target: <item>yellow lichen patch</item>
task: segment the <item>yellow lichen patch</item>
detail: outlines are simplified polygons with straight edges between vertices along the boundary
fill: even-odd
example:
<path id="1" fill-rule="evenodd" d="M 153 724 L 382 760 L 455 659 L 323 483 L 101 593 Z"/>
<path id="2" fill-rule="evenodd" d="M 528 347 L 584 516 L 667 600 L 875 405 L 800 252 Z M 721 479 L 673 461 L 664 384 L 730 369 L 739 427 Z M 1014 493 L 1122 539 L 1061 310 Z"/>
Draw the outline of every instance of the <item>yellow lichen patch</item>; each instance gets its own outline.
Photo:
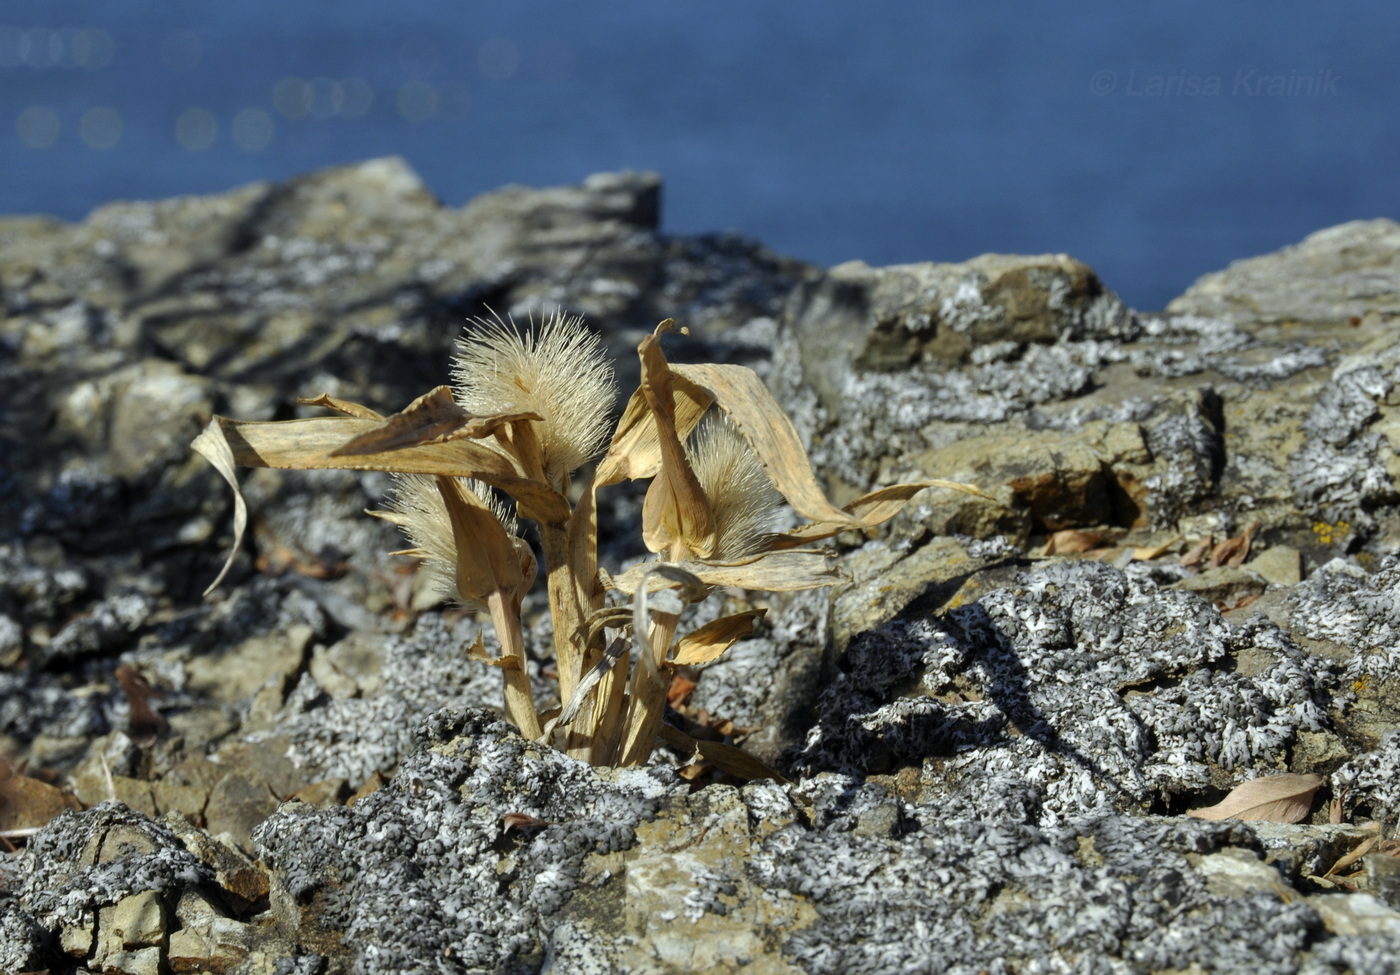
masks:
<path id="1" fill-rule="evenodd" d="M 1352 526 L 1344 520 L 1339 520 L 1333 524 L 1323 521 L 1317 521 L 1311 526 L 1319 544 L 1329 546 L 1342 543 L 1352 532 Z"/>

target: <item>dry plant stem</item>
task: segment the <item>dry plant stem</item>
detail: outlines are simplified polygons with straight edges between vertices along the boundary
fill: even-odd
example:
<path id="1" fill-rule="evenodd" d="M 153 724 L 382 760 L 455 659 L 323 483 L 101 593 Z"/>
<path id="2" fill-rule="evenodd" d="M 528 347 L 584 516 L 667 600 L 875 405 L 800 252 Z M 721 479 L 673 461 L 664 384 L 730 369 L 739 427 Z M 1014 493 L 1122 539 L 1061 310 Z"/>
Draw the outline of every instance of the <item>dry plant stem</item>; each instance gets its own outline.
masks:
<path id="1" fill-rule="evenodd" d="M 540 524 L 539 529 L 541 545 L 547 571 L 547 584 L 551 619 L 554 627 L 554 646 L 559 683 L 560 701 L 568 703 L 585 670 L 580 632 L 586 612 L 580 605 L 580 593 L 576 584 L 577 576 L 570 560 L 569 525 Z"/>
<path id="2" fill-rule="evenodd" d="M 620 733 L 621 722 L 626 713 L 626 697 L 627 677 L 632 655 L 629 649 L 622 652 L 615 663 L 600 680 L 581 716 L 587 716 L 588 725 L 584 726 L 582 721 L 576 723 L 581 728 L 571 740 L 577 742 L 578 752 L 574 756 L 595 765 L 615 765 L 621 740 Z"/>
<path id="3" fill-rule="evenodd" d="M 508 595 L 498 590 L 487 597 L 487 605 L 501 648 L 504 666 L 500 667 L 504 676 L 504 708 L 507 719 L 513 723 L 525 737 L 536 740 L 542 737 L 543 733 L 534 705 L 526 662 L 521 625 L 518 608 Z"/>
<path id="4" fill-rule="evenodd" d="M 618 764 L 624 767 L 641 764 L 651 755 L 665 713 L 669 668 L 663 664 L 679 623 L 679 615 L 660 612 L 652 612 L 653 623 L 649 636 L 649 648 L 639 647 L 639 653 L 649 653 L 656 666 L 648 668 L 641 659 L 634 670 L 625 724 L 626 734 Z"/>
<path id="5" fill-rule="evenodd" d="M 587 638 L 581 632 L 585 620 L 603 605 L 605 594 L 598 583 L 597 554 L 597 491 L 599 486 L 596 474 L 585 485 L 580 501 L 571 518 L 558 561 L 568 567 L 566 583 L 571 587 L 572 597 L 560 600 L 564 606 L 576 614 L 571 617 L 554 617 L 556 664 L 560 675 L 561 701 L 568 703 L 584 673 L 597 664 L 601 655 L 590 651 L 583 641 Z M 586 718 L 569 729 L 564 750 L 574 758 L 593 761 L 600 748 L 599 729 L 611 712 L 606 709 L 619 666 L 623 675 L 627 674 L 627 659 L 625 655 L 594 691 L 593 701 L 581 714 Z M 550 568 L 551 610 L 555 605 L 552 555 L 546 550 L 547 564 Z"/>

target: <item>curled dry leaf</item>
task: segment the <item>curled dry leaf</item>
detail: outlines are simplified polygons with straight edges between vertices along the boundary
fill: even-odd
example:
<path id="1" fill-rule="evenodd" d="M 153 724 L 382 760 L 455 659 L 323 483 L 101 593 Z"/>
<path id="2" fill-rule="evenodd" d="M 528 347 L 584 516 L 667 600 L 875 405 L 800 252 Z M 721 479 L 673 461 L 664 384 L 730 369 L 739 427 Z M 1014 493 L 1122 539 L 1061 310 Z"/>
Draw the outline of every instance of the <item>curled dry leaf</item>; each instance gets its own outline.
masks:
<path id="1" fill-rule="evenodd" d="M 1256 521 L 1241 534 L 1224 540 L 1212 550 L 1207 568 L 1216 568 L 1222 565 L 1238 568 L 1245 562 L 1249 554 L 1253 535 L 1261 526 L 1262 522 Z"/>
<path id="2" fill-rule="evenodd" d="M 716 659 L 729 649 L 735 642 L 748 636 L 752 633 L 755 622 L 766 614 L 766 609 L 756 609 L 717 619 L 696 629 L 678 641 L 672 662 L 676 665 L 700 665 Z"/>
<path id="3" fill-rule="evenodd" d="M 363 419 L 382 420 L 383 415 L 367 407 L 323 393 L 313 398 L 298 398 L 298 403 L 305 406 L 329 409 L 347 416 Z"/>
<path id="4" fill-rule="evenodd" d="M 695 474 L 676 427 L 672 373 L 661 349 L 658 334 L 666 327 L 664 321 L 655 335 L 647 336 L 639 346 L 642 388 L 651 411 L 660 451 L 660 466 L 645 496 L 642 515 L 644 542 L 652 552 L 670 552 L 669 560 L 679 561 L 689 555 L 707 557 L 714 554 L 717 528 L 713 508 Z"/>
<path id="5" fill-rule="evenodd" d="M 1189 550 L 1180 558 L 1179 563 L 1182 567 L 1189 568 L 1197 567 L 1214 545 L 1212 536 L 1207 536 Z"/>
<path id="6" fill-rule="evenodd" d="M 1217 805 L 1188 811 L 1187 815 L 1204 820 L 1237 819 L 1247 821 L 1267 821 L 1287 823 L 1299 823 L 1308 817 L 1314 795 L 1323 782 L 1322 776 L 1312 774 L 1294 774 L 1290 773 L 1263 777 L 1245 782 L 1235 788 Z"/>
<path id="7" fill-rule="evenodd" d="M 1339 858 L 1336 862 L 1328 871 L 1327 876 L 1340 875 L 1358 861 L 1380 843 L 1382 838 L 1378 831 L 1371 836 L 1365 839 L 1348 853 Z"/>
<path id="8" fill-rule="evenodd" d="M 331 452 L 331 456 L 342 457 L 384 453 L 411 447 L 462 439 L 479 439 L 490 435 L 505 424 L 524 419 L 540 419 L 537 413 L 515 413 L 491 416 L 475 416 L 465 411 L 453 400 L 450 387 L 443 385 L 416 399 L 403 410 L 382 420 L 379 426 L 358 435 Z M 348 407 L 357 404 L 342 403 Z"/>
<path id="9" fill-rule="evenodd" d="M 1139 561 L 1151 561 L 1160 557 L 1182 540 L 1182 535 L 1174 535 L 1167 541 L 1155 546 L 1141 546 L 1133 548 L 1133 559 Z"/>
<path id="10" fill-rule="evenodd" d="M 662 725 L 659 730 L 660 737 L 669 744 L 698 756 L 725 772 L 745 780 L 771 779 L 780 784 L 787 784 L 788 780 L 775 770 L 737 747 L 718 742 L 701 741 L 693 738 L 671 725 Z"/>
<path id="11" fill-rule="evenodd" d="M 1001 503 L 972 484 L 943 479 L 933 479 L 900 484 L 876 490 L 844 506 L 841 510 L 859 521 L 858 527 L 871 528 L 883 523 L 902 510 L 909 500 L 925 489 L 941 488 L 959 491 L 996 503 Z M 828 538 L 854 527 L 848 521 L 837 523 L 822 521 L 801 526 L 791 531 L 770 536 L 770 548 L 777 550 L 798 547 Z"/>
<path id="12" fill-rule="evenodd" d="M 678 564 L 678 568 L 692 575 L 708 586 L 722 586 L 777 592 L 796 591 L 834 585 L 844 580 L 837 568 L 832 553 L 822 550 L 792 550 L 766 553 L 734 562 L 687 562 Z M 630 595 L 642 584 L 650 591 L 676 587 L 680 584 L 659 575 L 648 575 L 647 570 L 657 563 L 643 563 L 609 579 L 613 588 Z"/>
<path id="13" fill-rule="evenodd" d="M 537 830 L 549 826 L 552 822 L 529 814 L 521 813 L 507 813 L 502 818 L 503 833 L 509 833 L 512 828 L 522 831 Z"/>

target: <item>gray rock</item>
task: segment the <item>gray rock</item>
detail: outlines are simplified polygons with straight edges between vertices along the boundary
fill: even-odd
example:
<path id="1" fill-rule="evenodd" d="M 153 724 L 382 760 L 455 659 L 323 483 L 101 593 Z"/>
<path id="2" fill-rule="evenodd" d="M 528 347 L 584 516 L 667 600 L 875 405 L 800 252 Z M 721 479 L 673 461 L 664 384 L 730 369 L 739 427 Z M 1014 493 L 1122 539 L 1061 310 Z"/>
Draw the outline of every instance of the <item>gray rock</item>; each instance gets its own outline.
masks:
<path id="1" fill-rule="evenodd" d="M 311 972 L 1081 970 L 1390 971 L 1399 941 L 1380 858 L 1364 863 L 1368 899 L 1325 896 L 1315 879 L 1368 832 L 1325 824 L 1329 806 L 1392 831 L 1400 811 L 1400 673 L 1395 658 L 1400 349 L 1392 335 L 1395 224 L 1346 225 L 1203 280 L 1165 314 L 1130 313 L 1084 264 L 1057 255 L 819 272 L 734 235 L 670 238 L 658 233 L 659 181 L 653 174 L 601 174 L 573 187 L 506 189 L 444 209 L 401 161 L 382 160 L 204 198 L 110 205 L 82 223 L 0 219 L 0 661 L 0 748 L 60 774 L 87 801 L 113 796 L 167 818 L 159 823 L 113 803 L 59 817 L 0 861 L 0 968 Z M 784 769 L 794 784 L 686 785 L 664 754 L 643 770 L 598 772 L 519 738 L 483 710 L 499 704 L 499 675 L 461 652 L 480 626 L 430 599 L 386 552 L 402 543 L 361 510 L 379 505 L 387 478 L 329 472 L 246 475 L 252 541 L 221 593 L 199 600 L 221 557 L 231 507 L 224 485 L 185 445 L 211 411 L 261 418 L 307 415 L 294 397 L 325 391 L 391 410 L 447 378 L 447 355 L 464 319 L 489 307 L 522 317 L 562 306 L 585 313 L 632 376 L 638 337 L 669 315 L 695 332 L 667 339 L 674 358 L 751 363 L 781 396 L 838 500 L 892 481 L 942 475 L 977 482 L 995 501 L 930 489 L 875 538 L 837 539 L 848 587 L 773 599 L 763 629 L 702 671 L 689 707 L 742 728 L 745 748 Z M 1249 827 L 1181 819 L 1251 775 L 1316 771 L 1328 780 L 1310 824 Z M 635 560 L 639 493 L 624 488 L 601 499 L 605 565 Z M 123 663 L 144 674 L 171 729 L 152 743 L 126 734 L 131 710 L 112 674 Z M 1241 569 L 1180 566 L 1181 554 L 1254 525 L 1252 558 Z M 550 629 L 537 596 L 526 601 L 532 672 L 547 672 Z M 1104 546 L 1074 557 L 1039 558 L 1047 533 L 1085 529 Z"/>
<path id="2" fill-rule="evenodd" d="M 1316 232 L 1298 244 L 1275 253 L 1233 262 L 1227 269 L 1204 276 L 1167 308 L 1171 312 L 1226 318 L 1240 323 L 1281 324 L 1302 321 L 1344 322 L 1373 312 L 1384 317 L 1400 316 L 1400 299 L 1396 298 L 1400 275 L 1400 225 L 1388 218 L 1347 223 Z"/>

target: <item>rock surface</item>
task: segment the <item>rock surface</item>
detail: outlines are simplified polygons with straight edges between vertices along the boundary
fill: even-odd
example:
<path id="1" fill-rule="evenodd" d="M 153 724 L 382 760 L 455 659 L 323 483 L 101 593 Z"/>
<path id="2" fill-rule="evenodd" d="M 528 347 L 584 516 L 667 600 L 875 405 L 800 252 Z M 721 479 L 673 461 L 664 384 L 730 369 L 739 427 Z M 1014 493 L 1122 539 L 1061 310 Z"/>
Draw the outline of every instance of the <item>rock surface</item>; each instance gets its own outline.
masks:
<path id="1" fill-rule="evenodd" d="M 658 232 L 660 182 L 652 174 L 599 174 L 572 188 L 499 190 L 455 210 L 441 207 L 399 160 L 382 160 L 206 198 L 109 205 L 78 225 L 25 217 L 0 225 L 0 748 L 18 768 L 1 788 L 0 971 L 243 973 L 1102 971 L 1390 972 L 1400 945 L 1400 522 L 1395 509 L 1400 475 L 1400 227 L 1386 219 L 1345 225 L 1206 277 L 1159 315 L 1128 310 L 1088 267 L 1064 255 L 978 257 L 964 263 L 813 269 L 734 236 L 671 238 Z M 382 475 L 256 472 L 244 478 L 254 538 L 224 589 L 201 601 L 226 545 L 231 498 L 187 442 L 212 412 L 263 418 L 305 415 L 295 398 L 327 392 L 391 410 L 447 378 L 447 355 L 467 315 L 543 315 L 559 305 L 586 315 L 629 370 L 637 337 L 668 315 L 694 330 L 671 349 L 677 358 L 747 362 L 765 375 L 791 413 L 834 497 L 845 500 L 876 485 L 935 476 L 977 482 L 995 502 L 927 490 L 878 537 L 839 539 L 848 587 L 773 599 L 765 629 L 701 672 L 684 714 L 727 730 L 792 781 L 694 784 L 670 754 L 639 770 L 595 770 L 520 738 L 494 716 L 500 675 L 462 652 L 481 627 L 427 594 L 386 525 L 362 515 L 387 489 Z M 1309 822 L 1294 825 L 1189 819 L 1244 780 L 1284 771 L 1325 778 Z M 636 495 L 607 500 L 604 561 L 635 559 Z M 531 668 L 547 673 L 548 624 L 532 595 Z"/>

